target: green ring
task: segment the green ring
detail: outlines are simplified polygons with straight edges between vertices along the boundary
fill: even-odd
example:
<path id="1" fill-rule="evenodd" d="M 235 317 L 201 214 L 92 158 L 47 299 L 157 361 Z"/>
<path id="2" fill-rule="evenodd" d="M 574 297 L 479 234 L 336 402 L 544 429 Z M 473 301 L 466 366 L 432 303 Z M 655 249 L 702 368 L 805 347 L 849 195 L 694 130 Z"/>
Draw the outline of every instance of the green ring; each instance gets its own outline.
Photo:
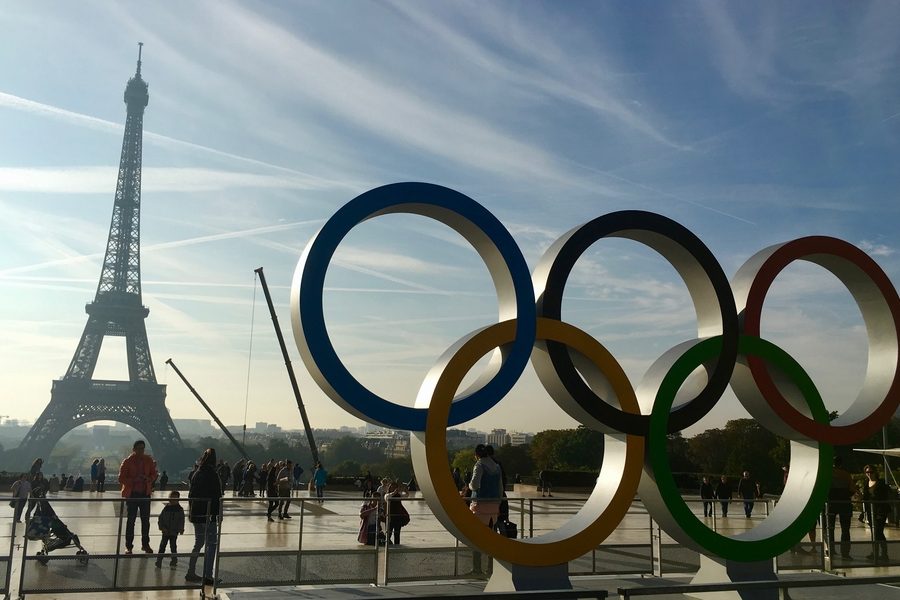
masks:
<path id="1" fill-rule="evenodd" d="M 745 562 L 767 560 L 783 553 L 800 541 L 814 525 L 829 492 L 834 451 L 832 444 L 818 443 L 818 472 L 808 503 L 792 523 L 779 533 L 761 540 L 740 540 L 724 536 L 710 529 L 694 515 L 684 500 L 675 482 L 668 460 L 666 444 L 668 419 L 677 391 L 691 373 L 705 362 L 718 356 L 722 345 L 721 335 L 699 342 L 676 361 L 663 380 L 657 393 L 650 419 L 646 456 L 665 506 L 684 532 L 704 549 L 722 558 Z M 761 338 L 742 335 L 739 344 L 739 354 L 761 357 L 790 378 L 801 392 L 815 421 L 822 423 L 829 423 L 827 410 L 818 391 L 810 378 L 800 365 L 781 348 Z"/>

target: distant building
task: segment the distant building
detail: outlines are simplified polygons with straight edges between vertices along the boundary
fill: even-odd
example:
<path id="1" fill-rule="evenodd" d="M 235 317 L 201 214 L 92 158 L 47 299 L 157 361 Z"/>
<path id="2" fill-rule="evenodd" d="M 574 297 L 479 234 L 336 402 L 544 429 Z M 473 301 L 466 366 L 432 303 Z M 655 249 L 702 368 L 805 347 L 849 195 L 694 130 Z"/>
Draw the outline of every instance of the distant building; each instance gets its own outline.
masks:
<path id="1" fill-rule="evenodd" d="M 173 419 L 173 422 L 180 436 L 189 438 L 194 437 L 200 437 L 213 436 L 218 433 L 218 429 L 214 427 L 209 419 Z"/>
<path id="2" fill-rule="evenodd" d="M 529 433 L 517 432 L 511 432 L 508 437 L 510 445 L 514 446 L 518 446 L 525 445 L 529 444 L 533 436 Z"/>
<path id="3" fill-rule="evenodd" d="M 510 438 L 505 429 L 493 429 L 490 433 L 485 436 L 485 443 L 494 447 L 497 448 L 510 444 Z"/>

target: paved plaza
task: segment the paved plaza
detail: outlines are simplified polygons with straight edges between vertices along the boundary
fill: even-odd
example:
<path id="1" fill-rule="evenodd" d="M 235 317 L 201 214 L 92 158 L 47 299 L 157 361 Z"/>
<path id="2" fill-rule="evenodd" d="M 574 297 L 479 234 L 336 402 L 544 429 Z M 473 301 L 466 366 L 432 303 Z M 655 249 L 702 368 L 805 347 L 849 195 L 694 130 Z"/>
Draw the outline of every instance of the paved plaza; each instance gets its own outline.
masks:
<path id="1" fill-rule="evenodd" d="M 303 492 L 293 499 L 290 520 L 267 521 L 264 500 L 225 497 L 222 529 L 220 570 L 222 597 L 237 600 L 263 600 L 298 597 L 302 598 L 409 597 L 423 593 L 470 594 L 482 589 L 488 577 L 473 571 L 473 555 L 441 526 L 420 496 L 404 500 L 412 521 L 402 530 L 401 545 L 378 548 L 363 546 L 356 542 L 360 496 L 337 491 L 320 504 Z M 45 566 L 27 560 L 24 581 L 27 590 L 100 589 L 111 586 L 141 588 L 182 586 L 194 534 L 190 523 L 179 540 L 180 559 L 176 568 L 154 569 L 152 558 L 143 555 L 123 556 L 124 542 L 120 540 L 120 500 L 115 493 L 102 494 L 62 492 L 50 500 L 58 514 L 90 553 L 88 565 L 77 565 L 72 547 L 55 551 L 50 557 L 63 557 Z M 663 578 L 651 577 L 654 568 L 651 546 L 652 520 L 637 501 L 619 527 L 595 552 L 569 564 L 575 584 L 613 590 L 630 582 L 650 584 L 671 580 L 684 582 L 698 568 L 698 556 L 662 534 L 660 566 Z M 525 493 L 510 496 L 511 518 L 525 537 L 538 536 L 561 525 L 584 504 L 584 496 L 557 493 L 552 499 Z M 854 559 L 831 565 L 838 573 L 884 575 L 894 573 L 893 567 L 868 568 L 864 556 L 871 551 L 869 529 L 854 518 L 852 529 Z M 765 517 L 766 509 L 761 503 L 752 519 L 737 517 L 707 519 L 709 526 L 729 535 L 751 528 Z M 778 559 L 780 569 L 806 571 L 822 569 L 820 553 L 786 554 Z M 115 598 L 183 598 L 194 593 L 184 590 L 117 592 Z M 12 589 L 18 589 L 21 575 L 22 532 L 20 524 L 12 564 Z M 164 495 L 158 492 L 151 513 L 151 546 L 157 548 L 160 538 L 155 519 L 163 504 Z M 827 589 L 791 592 L 793 598 L 829 599 Z M 0 517 L 0 543 L 9 544 L 11 514 Z M 897 529 L 888 528 L 888 539 L 900 540 Z M 38 547 L 30 541 L 26 553 L 32 558 Z M 900 564 L 900 548 L 892 549 L 895 564 Z M 28 597 L 53 598 L 58 595 L 28 593 Z M 895 591 L 887 587 L 880 597 L 891 598 Z M 482 556 L 482 572 L 489 570 L 487 558 Z M 697 501 L 695 513 L 703 514 Z"/>

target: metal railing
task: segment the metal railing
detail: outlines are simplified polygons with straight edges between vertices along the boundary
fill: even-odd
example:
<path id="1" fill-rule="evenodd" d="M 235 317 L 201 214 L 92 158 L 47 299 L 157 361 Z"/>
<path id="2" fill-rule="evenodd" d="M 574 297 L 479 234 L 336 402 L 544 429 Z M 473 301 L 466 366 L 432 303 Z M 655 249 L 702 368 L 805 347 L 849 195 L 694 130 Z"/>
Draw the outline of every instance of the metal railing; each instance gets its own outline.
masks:
<path id="1" fill-rule="evenodd" d="M 456 580 L 462 578 L 487 579 L 492 567 L 490 558 L 472 551 L 445 530 L 421 498 L 402 498 L 411 520 L 402 530 L 401 544 L 358 544 L 360 497 L 332 496 L 320 500 L 303 496 L 273 498 L 272 522 L 265 515 L 270 506 L 266 498 L 225 497 L 222 501 L 222 520 L 216 534 L 218 550 L 208 593 L 221 586 L 234 587 L 348 584 L 387 585 L 400 582 Z M 125 554 L 123 543 L 127 512 L 126 499 L 66 493 L 49 499 L 57 514 L 91 554 L 74 555 L 71 546 L 41 556 L 42 542 L 23 539 L 24 527 L 11 523 L 8 547 L 0 545 L 0 593 L 11 594 L 11 573 L 18 567 L 18 595 L 46 593 L 200 589 L 200 584 L 183 579 L 191 554 L 191 524 L 179 539 L 179 553 L 164 557 L 165 568 L 155 568 L 160 555 Z M 569 563 L 569 575 L 671 575 L 697 572 L 700 554 L 682 547 L 660 530 L 639 502 L 635 502 L 614 534 L 601 545 Z M 555 529 L 582 508 L 584 498 L 509 498 L 510 519 L 517 523 L 518 538 L 533 538 Z M 775 559 L 778 570 L 823 570 L 836 566 L 849 567 L 870 566 L 857 549 L 876 547 L 871 529 L 865 541 L 859 539 L 860 525 L 855 525 L 854 553 L 860 556 L 851 564 L 841 564 L 828 553 L 827 520 L 821 520 L 815 543 L 805 542 Z M 758 500 L 754 518 L 703 516 L 703 499 L 686 498 L 693 511 L 712 528 L 726 534 L 748 529 L 771 512 L 771 502 Z M 151 498 L 151 536 L 158 543 L 157 517 L 166 497 Z M 900 551 L 888 559 L 877 564 L 900 564 Z M 388 502 L 384 522 L 390 523 L 392 502 Z M 885 548 L 892 549 L 900 542 L 890 541 Z M 375 522 L 382 521 L 380 504 Z M 135 536 L 139 541 L 140 527 L 136 526 Z M 178 564 L 169 567 L 172 556 Z M 17 557 L 16 542 L 22 543 Z M 185 509 L 188 498 L 180 498 Z"/>

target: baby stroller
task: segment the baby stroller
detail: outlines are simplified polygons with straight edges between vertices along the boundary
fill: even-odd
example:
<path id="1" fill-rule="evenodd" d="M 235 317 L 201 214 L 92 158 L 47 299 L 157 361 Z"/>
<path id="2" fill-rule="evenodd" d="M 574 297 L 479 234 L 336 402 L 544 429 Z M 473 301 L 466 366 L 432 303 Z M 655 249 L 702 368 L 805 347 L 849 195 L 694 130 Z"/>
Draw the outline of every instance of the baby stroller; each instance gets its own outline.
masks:
<path id="1" fill-rule="evenodd" d="M 88 553 L 80 543 L 78 536 L 70 531 L 58 516 L 46 500 L 40 500 L 33 518 L 29 523 L 25 535 L 27 539 L 41 542 L 42 548 L 37 553 L 37 560 L 45 566 L 50 560 L 46 557 L 50 552 L 73 545 L 77 548 L 76 556 L 79 564 L 86 565 L 88 561 L 87 557 Z"/>

